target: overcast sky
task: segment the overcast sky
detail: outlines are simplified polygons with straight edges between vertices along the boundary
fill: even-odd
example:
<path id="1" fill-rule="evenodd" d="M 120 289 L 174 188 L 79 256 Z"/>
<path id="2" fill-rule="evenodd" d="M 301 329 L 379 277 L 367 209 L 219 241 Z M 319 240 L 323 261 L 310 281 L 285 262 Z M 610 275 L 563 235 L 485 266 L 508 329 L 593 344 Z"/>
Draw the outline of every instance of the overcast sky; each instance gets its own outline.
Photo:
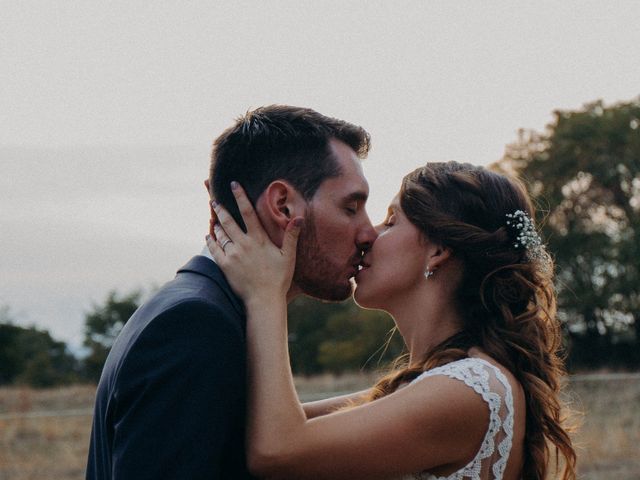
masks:
<path id="1" fill-rule="evenodd" d="M 301 105 L 363 125 L 373 136 L 373 149 L 364 167 L 371 186 L 370 217 L 378 222 L 404 174 L 427 161 L 456 160 L 485 164 L 498 160 L 520 127 L 543 130 L 555 109 L 574 109 L 599 98 L 609 104 L 640 95 L 640 1 L 576 1 L 550 2 L 484 1 L 403 2 L 357 1 L 182 2 L 0 1 L 0 305 L 8 305 L 17 321 L 49 329 L 55 337 L 77 345 L 81 344 L 83 316 L 94 302 L 102 302 L 111 288 L 123 292 L 165 283 L 202 245 L 207 226 L 207 196 L 201 181 L 207 176 L 210 143 L 235 117 L 253 107 L 274 103 Z"/>

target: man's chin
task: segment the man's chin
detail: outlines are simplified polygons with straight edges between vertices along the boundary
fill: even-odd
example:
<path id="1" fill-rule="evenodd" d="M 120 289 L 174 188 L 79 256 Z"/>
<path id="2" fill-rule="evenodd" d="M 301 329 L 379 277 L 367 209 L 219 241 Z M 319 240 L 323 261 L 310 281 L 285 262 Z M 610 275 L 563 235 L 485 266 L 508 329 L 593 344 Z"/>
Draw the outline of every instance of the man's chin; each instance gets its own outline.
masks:
<path id="1" fill-rule="evenodd" d="M 351 297 L 354 289 L 354 284 L 351 278 L 341 284 L 335 284 L 331 285 L 323 284 L 319 284 L 315 282 L 304 282 L 304 284 L 297 283 L 304 294 L 311 297 L 327 302 L 341 302 L 346 300 Z"/>

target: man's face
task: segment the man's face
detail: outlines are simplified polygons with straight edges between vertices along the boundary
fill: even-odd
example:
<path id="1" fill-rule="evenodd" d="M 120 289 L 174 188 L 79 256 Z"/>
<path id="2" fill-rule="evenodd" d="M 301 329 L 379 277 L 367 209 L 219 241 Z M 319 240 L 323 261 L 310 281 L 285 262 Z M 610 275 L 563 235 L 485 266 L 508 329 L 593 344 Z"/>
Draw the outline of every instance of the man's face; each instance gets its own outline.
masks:
<path id="1" fill-rule="evenodd" d="M 330 142 L 330 147 L 341 168 L 341 175 L 324 181 L 318 189 L 308 205 L 305 217 L 305 227 L 302 231 L 298 245 L 294 283 L 305 294 L 325 300 L 342 301 L 352 294 L 352 284 L 350 280 L 357 272 L 362 253 L 370 248 L 377 235 L 365 210 L 365 205 L 368 195 L 368 184 L 363 174 L 359 159 L 353 150 L 343 142 L 333 139 Z"/>

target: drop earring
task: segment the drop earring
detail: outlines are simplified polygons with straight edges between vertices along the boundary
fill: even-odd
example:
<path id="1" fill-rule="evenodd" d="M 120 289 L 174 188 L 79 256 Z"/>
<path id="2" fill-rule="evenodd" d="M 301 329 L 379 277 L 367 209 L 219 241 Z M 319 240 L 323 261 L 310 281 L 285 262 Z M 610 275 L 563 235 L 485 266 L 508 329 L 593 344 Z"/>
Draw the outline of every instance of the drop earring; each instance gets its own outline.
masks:
<path id="1" fill-rule="evenodd" d="M 424 277 L 428 280 L 434 273 L 434 271 L 431 271 L 428 265 L 424 273 Z"/>

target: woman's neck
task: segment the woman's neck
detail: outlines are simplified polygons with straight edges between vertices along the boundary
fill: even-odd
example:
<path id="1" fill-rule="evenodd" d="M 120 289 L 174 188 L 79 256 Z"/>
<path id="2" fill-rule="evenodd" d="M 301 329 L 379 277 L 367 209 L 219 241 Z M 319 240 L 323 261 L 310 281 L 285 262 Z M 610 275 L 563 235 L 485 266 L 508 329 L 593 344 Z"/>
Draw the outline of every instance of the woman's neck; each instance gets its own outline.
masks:
<path id="1" fill-rule="evenodd" d="M 462 329 L 463 324 L 461 316 L 455 307 L 453 301 L 448 301 L 446 296 L 434 289 L 426 294 L 424 290 L 413 295 L 414 298 L 407 298 L 395 305 L 389 312 L 394 318 L 408 348 L 410 356 L 410 364 L 421 361 L 424 356 L 436 346 Z"/>

